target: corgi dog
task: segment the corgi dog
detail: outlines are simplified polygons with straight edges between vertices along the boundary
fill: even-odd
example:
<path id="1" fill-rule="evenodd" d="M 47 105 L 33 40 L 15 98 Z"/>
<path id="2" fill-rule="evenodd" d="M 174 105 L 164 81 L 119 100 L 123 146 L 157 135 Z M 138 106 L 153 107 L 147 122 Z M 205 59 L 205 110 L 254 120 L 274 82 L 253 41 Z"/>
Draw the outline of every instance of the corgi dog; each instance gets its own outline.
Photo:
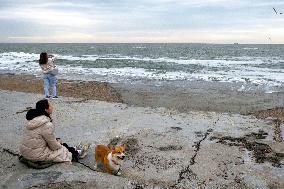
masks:
<path id="1" fill-rule="evenodd" d="M 125 156 L 125 145 L 119 145 L 112 147 L 108 148 L 110 147 L 103 145 L 97 145 L 94 150 L 95 162 L 96 163 L 95 168 L 96 169 L 98 168 L 111 174 L 118 175 L 118 176 L 121 175 L 120 170 L 122 161 L 124 160 Z"/>

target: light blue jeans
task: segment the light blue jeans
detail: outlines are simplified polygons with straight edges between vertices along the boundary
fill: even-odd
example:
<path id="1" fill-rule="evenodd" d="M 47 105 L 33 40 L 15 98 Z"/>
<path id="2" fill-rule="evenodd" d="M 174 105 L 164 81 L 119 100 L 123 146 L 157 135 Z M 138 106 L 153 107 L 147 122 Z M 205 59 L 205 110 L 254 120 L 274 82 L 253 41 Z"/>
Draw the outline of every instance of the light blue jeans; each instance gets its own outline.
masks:
<path id="1" fill-rule="evenodd" d="M 56 80 L 57 80 L 56 76 L 55 76 L 51 74 L 43 74 L 44 88 L 44 93 L 46 97 L 49 96 L 49 88 L 51 84 L 52 92 L 52 97 L 55 97 L 56 95 Z"/>

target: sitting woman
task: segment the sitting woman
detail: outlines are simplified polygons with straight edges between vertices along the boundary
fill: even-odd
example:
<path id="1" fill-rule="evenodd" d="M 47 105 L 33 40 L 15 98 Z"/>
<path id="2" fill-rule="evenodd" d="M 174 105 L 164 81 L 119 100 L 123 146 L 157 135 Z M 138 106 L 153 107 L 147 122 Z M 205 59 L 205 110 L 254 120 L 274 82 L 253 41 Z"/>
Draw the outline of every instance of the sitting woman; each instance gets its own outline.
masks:
<path id="1" fill-rule="evenodd" d="M 54 133 L 55 129 L 52 123 L 51 115 L 53 111 L 53 107 L 50 102 L 46 99 L 36 102 L 36 109 L 32 109 L 27 112 L 26 117 L 28 121 L 24 132 L 24 136 L 20 148 L 20 152 L 23 157 L 28 160 L 35 162 L 40 162 L 44 161 L 53 162 L 65 162 L 78 161 L 78 158 L 84 158 L 90 145 L 86 145 L 80 150 L 70 147 L 66 143 L 62 143 L 59 138 L 56 138 Z"/>

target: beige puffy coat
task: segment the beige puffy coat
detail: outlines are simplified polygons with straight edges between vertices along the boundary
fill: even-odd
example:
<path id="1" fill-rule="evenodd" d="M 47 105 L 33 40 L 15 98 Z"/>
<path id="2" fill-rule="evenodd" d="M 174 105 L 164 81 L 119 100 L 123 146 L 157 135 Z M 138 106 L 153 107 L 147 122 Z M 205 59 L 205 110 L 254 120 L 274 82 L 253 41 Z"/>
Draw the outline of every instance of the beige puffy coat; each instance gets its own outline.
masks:
<path id="1" fill-rule="evenodd" d="M 71 162 L 72 158 L 72 154 L 63 146 L 57 141 L 54 132 L 54 127 L 49 118 L 44 115 L 36 117 L 31 120 L 27 122 L 26 128 L 24 132 L 24 136 L 20 147 L 20 151 L 21 155 L 27 159 L 35 161 L 43 161 L 66 162 Z"/>

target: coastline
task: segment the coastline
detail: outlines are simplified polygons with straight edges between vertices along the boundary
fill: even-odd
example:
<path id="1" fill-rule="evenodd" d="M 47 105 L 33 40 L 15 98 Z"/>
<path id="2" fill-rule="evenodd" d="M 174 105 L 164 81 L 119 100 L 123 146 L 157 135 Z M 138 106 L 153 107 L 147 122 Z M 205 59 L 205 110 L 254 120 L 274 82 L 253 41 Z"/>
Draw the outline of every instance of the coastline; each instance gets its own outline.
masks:
<path id="1" fill-rule="evenodd" d="M 236 113 L 246 115 L 265 115 L 270 116 L 284 120 L 284 92 L 266 93 L 259 91 L 238 91 L 236 85 L 238 84 L 232 84 L 213 82 L 186 82 L 182 81 L 178 82 L 165 82 L 157 84 L 152 82 L 130 83 L 112 83 L 93 81 L 72 80 L 58 79 L 57 84 L 57 92 L 58 96 L 80 98 L 83 100 L 97 100 L 109 102 L 117 102 L 126 104 L 130 106 L 143 107 L 150 107 L 154 108 L 161 107 L 186 113 L 192 111 L 202 111 L 230 113 Z M 40 78 L 33 75 L 0 74 L 0 86 L 0 90 L 4 90 L 42 94 L 43 92 L 43 82 Z"/>
<path id="2" fill-rule="evenodd" d="M 91 81 L 69 80 L 61 79 L 57 79 L 57 92 L 58 96 L 72 97 L 77 98 L 82 98 L 85 100 L 98 100 L 110 102 L 122 102 L 121 97 L 115 90 L 115 89 L 111 87 L 109 83 L 103 82 Z M 33 93 L 43 94 L 43 83 L 42 79 L 37 77 L 33 75 L 26 75 L 4 74 L 0 74 L 0 80 L 4 82 L 0 82 L 0 90 L 4 90 Z M 41 97 L 44 98 L 44 96 Z"/>
<path id="3" fill-rule="evenodd" d="M 173 81 L 169 82 L 165 82 L 155 87 L 152 83 L 148 84 L 140 84 L 136 85 L 126 84 L 111 84 L 121 95 L 123 102 L 132 105 L 143 107 L 165 107 L 169 109 L 174 109 L 180 112 L 199 111 L 220 112 L 244 114 L 244 115 L 259 111 L 264 111 L 268 109 L 273 109 L 277 107 L 284 107 L 284 92 L 267 93 L 258 90 L 246 91 L 239 91 L 238 88 L 242 85 L 238 83 L 208 82 L 203 81 Z"/>

